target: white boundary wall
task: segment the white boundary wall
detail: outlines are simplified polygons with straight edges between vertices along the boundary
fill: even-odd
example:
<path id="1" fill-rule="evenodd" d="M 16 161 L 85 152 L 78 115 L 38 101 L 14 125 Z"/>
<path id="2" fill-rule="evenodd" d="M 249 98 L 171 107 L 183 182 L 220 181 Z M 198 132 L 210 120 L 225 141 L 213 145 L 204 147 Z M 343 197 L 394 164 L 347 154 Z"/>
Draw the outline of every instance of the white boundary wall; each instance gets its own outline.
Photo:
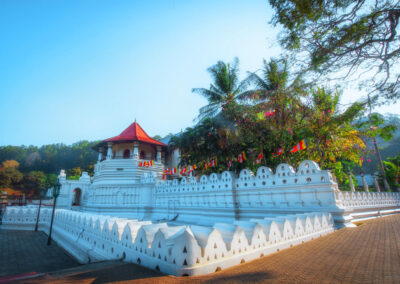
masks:
<path id="1" fill-rule="evenodd" d="M 121 259 L 170 274 L 179 275 L 199 275 L 211 273 L 223 269 L 281 250 L 329 233 L 334 230 L 333 218 L 330 214 L 322 213 L 314 213 L 291 215 L 280 217 L 237 221 L 233 223 L 217 223 L 210 227 L 192 225 L 188 226 L 170 226 L 166 223 L 153 224 L 149 221 L 142 221 L 85 213 L 62 209 L 56 209 L 52 235 L 55 241 L 83 263 L 94 261 Z M 3 218 L 3 228 L 10 229 L 33 229 L 36 221 L 37 208 L 16 208 L 8 207 Z M 51 209 L 42 208 L 39 222 L 40 229 L 48 233 L 51 214 Z"/>
<path id="2" fill-rule="evenodd" d="M 78 209 L 71 206 L 74 199 L 74 188 L 80 188 L 83 196 L 79 210 L 87 212 L 98 213 L 143 220 L 151 220 L 156 221 L 173 219 L 184 224 L 193 224 L 211 226 L 217 222 L 226 222 L 231 223 L 237 220 L 247 220 L 285 214 L 294 214 L 312 212 L 328 212 L 332 214 L 337 226 L 351 226 L 351 221 L 359 219 L 367 213 L 371 215 L 388 214 L 397 212 L 400 206 L 400 193 L 345 193 L 340 191 L 334 177 L 329 171 L 321 170 L 315 162 L 307 160 L 301 163 L 297 170 L 286 164 L 279 164 L 274 173 L 270 168 L 260 167 L 255 174 L 247 169 L 242 170 L 238 176 L 226 171 L 220 174 L 214 173 L 208 176 L 202 176 L 198 179 L 191 177 L 167 181 L 163 181 L 151 172 L 143 172 L 141 178 L 129 183 L 123 168 L 114 169 L 121 175 L 112 174 L 112 168 L 107 168 L 107 172 L 97 172 L 97 176 L 102 176 L 101 180 L 94 178 L 93 183 L 85 172 L 79 181 L 66 180 L 65 174 L 60 176 L 62 187 L 60 197 L 57 202 L 59 208 L 72 209 Z M 124 165 L 113 160 L 115 167 Z"/>

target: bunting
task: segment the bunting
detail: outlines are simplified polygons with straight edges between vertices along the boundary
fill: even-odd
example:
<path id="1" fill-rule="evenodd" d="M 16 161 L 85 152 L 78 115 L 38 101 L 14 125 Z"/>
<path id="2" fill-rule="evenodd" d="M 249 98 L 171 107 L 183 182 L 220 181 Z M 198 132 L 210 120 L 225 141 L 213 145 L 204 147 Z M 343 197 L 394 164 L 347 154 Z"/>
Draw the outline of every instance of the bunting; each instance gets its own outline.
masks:
<path id="1" fill-rule="evenodd" d="M 146 161 L 140 162 L 138 163 L 138 167 L 152 167 L 154 165 L 153 160 L 149 160 L 151 161 Z"/>
<path id="2" fill-rule="evenodd" d="M 181 176 L 182 175 L 189 174 L 198 169 L 198 168 L 195 164 L 191 166 L 185 166 L 178 168 L 179 167 L 170 168 L 166 168 L 163 172 L 163 180 L 165 180 L 167 175 L 173 175 L 179 172 Z M 294 153 L 304 149 L 307 147 L 307 143 L 306 139 L 303 139 L 295 146 L 290 150 L 290 153 Z M 212 159 L 204 162 L 203 170 L 205 170 L 211 167 L 217 166 L 217 157 Z M 237 161 L 240 163 L 244 163 L 247 159 L 245 152 L 246 151 L 242 151 L 238 156 Z M 138 164 L 139 167 L 149 167 L 153 166 L 153 160 L 140 162 Z M 257 156 L 254 164 L 261 164 L 262 160 L 264 156 L 262 149 Z M 276 153 L 272 153 L 272 157 L 277 157 L 283 154 L 285 149 L 279 148 Z M 232 159 L 228 159 L 227 164 L 229 170 L 232 166 Z M 273 113 L 276 111 L 272 111 L 269 113 Z"/>

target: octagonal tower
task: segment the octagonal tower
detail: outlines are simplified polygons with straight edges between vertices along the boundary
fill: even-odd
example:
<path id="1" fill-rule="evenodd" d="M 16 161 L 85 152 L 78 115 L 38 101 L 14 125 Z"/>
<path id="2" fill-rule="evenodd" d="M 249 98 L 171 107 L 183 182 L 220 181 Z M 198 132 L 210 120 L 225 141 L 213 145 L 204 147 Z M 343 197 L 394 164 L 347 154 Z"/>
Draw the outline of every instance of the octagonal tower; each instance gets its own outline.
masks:
<path id="1" fill-rule="evenodd" d="M 136 121 L 118 135 L 102 141 L 92 148 L 98 152 L 98 161 L 95 167 L 95 172 L 93 180 L 93 184 L 133 184 L 138 183 L 143 176 L 147 174 L 156 178 L 160 178 L 164 169 L 164 165 L 167 147 L 167 145 L 150 137 Z"/>

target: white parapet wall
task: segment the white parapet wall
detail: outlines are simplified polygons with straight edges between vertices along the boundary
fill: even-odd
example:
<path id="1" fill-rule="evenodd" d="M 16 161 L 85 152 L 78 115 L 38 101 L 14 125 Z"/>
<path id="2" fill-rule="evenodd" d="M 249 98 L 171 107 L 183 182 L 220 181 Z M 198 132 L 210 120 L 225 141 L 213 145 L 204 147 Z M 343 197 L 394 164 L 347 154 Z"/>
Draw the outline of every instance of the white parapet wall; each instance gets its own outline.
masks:
<path id="1" fill-rule="evenodd" d="M 306 160 L 301 162 L 297 170 L 287 164 L 279 164 L 274 173 L 270 168 L 262 166 L 254 173 L 247 169 L 243 169 L 237 176 L 231 172 L 213 173 L 208 176 L 204 175 L 198 178 L 192 177 L 164 181 L 150 172 L 143 172 L 141 178 L 132 183 L 127 183 L 125 179 L 119 180 L 117 175 L 110 175 L 100 181 L 92 182 L 86 173 L 77 181 L 66 180 L 65 173 L 60 176 L 62 186 L 57 208 L 71 209 L 141 220 L 151 220 L 156 222 L 174 220 L 183 224 L 190 224 L 204 226 L 211 226 L 218 222 L 232 223 L 236 220 L 249 220 L 255 218 L 259 219 L 268 216 L 314 212 L 326 212 L 331 213 L 338 227 L 351 226 L 351 222 L 367 216 L 375 216 L 397 212 L 400 206 L 399 193 L 360 193 L 342 192 L 330 171 L 320 169 L 318 165 L 312 161 Z M 74 194 L 79 191 L 82 197 L 79 207 L 71 206 L 76 199 Z"/>
<path id="2" fill-rule="evenodd" d="M 351 226 L 353 222 L 377 217 L 379 216 L 400 213 L 400 193 L 396 192 L 347 192 L 337 191 L 335 194 L 335 198 L 338 209 L 331 214 L 336 214 L 336 222 L 343 224 L 346 226 Z"/>
<path id="3" fill-rule="evenodd" d="M 179 226 L 172 226 L 165 223 L 153 223 L 149 221 L 142 221 L 73 211 L 62 209 L 57 209 L 55 215 L 52 235 L 54 240 L 83 263 L 105 260 L 114 260 L 119 259 L 141 265 L 156 270 L 175 275 L 200 275 L 210 273 L 249 261 L 327 234 L 334 230 L 334 224 L 332 216 L 328 213 L 315 213 L 297 214 L 244 221 L 238 221 L 231 223 L 216 223 L 212 226 L 183 225 Z M 15 208 L 9 207 L 4 214 L 2 228 L 7 229 L 33 229 L 36 221 L 37 208 Z M 41 230 L 48 233 L 52 209 L 42 208 L 39 222 Z"/>

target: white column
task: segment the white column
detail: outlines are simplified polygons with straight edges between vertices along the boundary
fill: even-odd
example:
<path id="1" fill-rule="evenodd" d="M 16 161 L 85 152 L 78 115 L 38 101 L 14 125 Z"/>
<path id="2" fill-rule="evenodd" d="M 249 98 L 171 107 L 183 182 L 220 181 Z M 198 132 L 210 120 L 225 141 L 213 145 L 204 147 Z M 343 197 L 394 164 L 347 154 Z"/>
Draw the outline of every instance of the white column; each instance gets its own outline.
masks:
<path id="1" fill-rule="evenodd" d="M 156 160 L 157 162 L 161 162 L 161 146 L 158 146 L 156 147 L 157 151 Z"/>
<path id="2" fill-rule="evenodd" d="M 349 185 L 352 192 L 355 192 L 355 189 L 354 184 L 352 178 L 351 172 L 348 173 L 349 179 Z"/>
<path id="3" fill-rule="evenodd" d="M 365 192 L 369 192 L 368 184 L 367 184 L 364 173 L 361 173 L 362 180 L 363 186 L 363 188 Z"/>
<path id="4" fill-rule="evenodd" d="M 377 192 L 381 192 L 380 186 L 379 185 L 378 180 L 376 175 L 373 176 L 375 188 Z"/>
<path id="5" fill-rule="evenodd" d="M 100 162 L 102 158 L 102 152 L 103 148 L 101 147 L 99 148 L 98 161 Z"/>
<path id="6" fill-rule="evenodd" d="M 138 142 L 134 142 L 133 155 L 133 159 L 139 159 L 139 144 Z"/>
<path id="7" fill-rule="evenodd" d="M 107 143 L 108 148 L 107 151 L 107 159 L 111 159 L 112 157 L 112 148 L 113 144 L 114 143 L 111 142 Z"/>

